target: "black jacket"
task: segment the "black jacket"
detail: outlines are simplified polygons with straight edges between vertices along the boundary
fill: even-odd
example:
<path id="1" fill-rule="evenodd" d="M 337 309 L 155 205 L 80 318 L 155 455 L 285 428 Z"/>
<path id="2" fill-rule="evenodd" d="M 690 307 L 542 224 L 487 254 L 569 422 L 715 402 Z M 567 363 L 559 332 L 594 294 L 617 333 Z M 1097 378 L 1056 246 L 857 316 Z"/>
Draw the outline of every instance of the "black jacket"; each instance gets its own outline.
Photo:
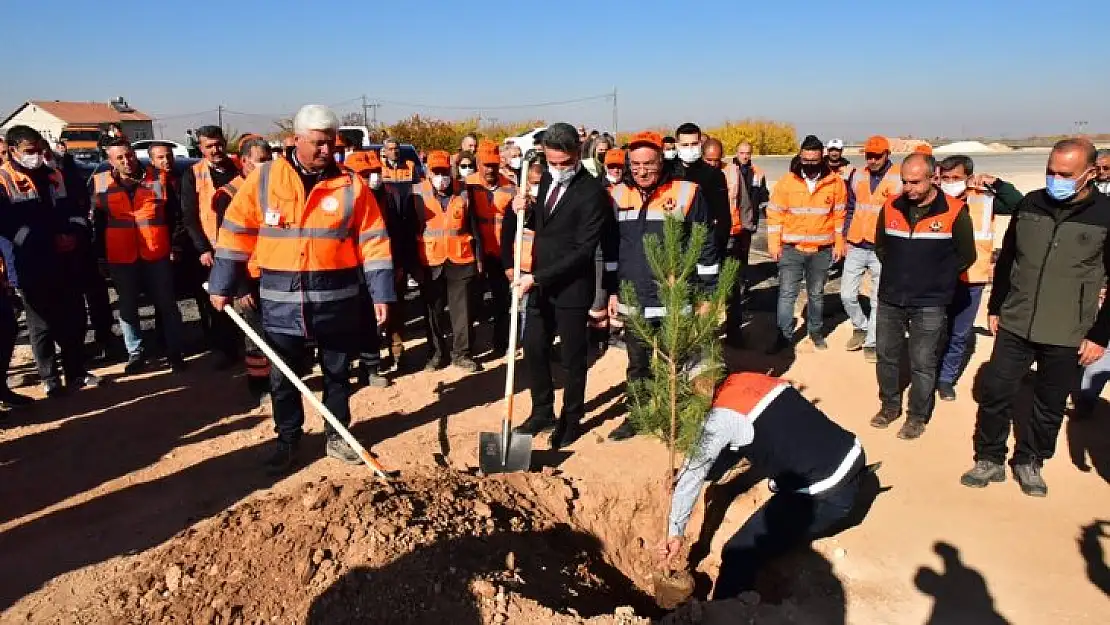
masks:
<path id="1" fill-rule="evenodd" d="M 701 194 L 707 205 L 713 231 L 713 239 L 720 254 L 724 251 L 727 245 L 731 227 L 731 215 L 728 197 L 727 181 L 722 171 L 709 165 L 700 159 L 693 163 L 688 165 L 676 158 L 675 174 L 680 179 L 698 184 Z"/>
<path id="2" fill-rule="evenodd" d="M 1110 270 L 1110 253 L 1107 234 L 1110 229 L 1110 198 L 1095 191 L 1082 201 L 1072 204 L 1062 203 L 1050 198 L 1043 189 L 1029 194 L 1019 203 L 1006 232 L 994 274 L 993 286 L 988 304 L 988 314 L 999 316 L 999 326 L 1031 342 L 1060 346 L 1078 346 L 1084 338 L 1105 347 L 1110 340 L 1110 305 L 1099 303 L 1099 293 Z"/>
<path id="3" fill-rule="evenodd" d="M 595 298 L 596 283 L 595 255 L 603 232 L 609 228 L 614 217 L 609 196 L 599 181 L 584 168 L 580 168 L 557 203 L 554 213 L 549 215 L 544 205 L 551 183 L 550 175 L 545 172 L 540 183 L 538 197 L 534 206 L 528 213 L 525 225 L 535 231 L 532 271 L 536 284 L 528 305 L 535 306 L 544 300 L 559 308 L 590 308 Z M 502 260 L 505 267 L 513 267 L 513 248 L 517 223 L 515 212 L 508 210 L 502 223 Z"/>

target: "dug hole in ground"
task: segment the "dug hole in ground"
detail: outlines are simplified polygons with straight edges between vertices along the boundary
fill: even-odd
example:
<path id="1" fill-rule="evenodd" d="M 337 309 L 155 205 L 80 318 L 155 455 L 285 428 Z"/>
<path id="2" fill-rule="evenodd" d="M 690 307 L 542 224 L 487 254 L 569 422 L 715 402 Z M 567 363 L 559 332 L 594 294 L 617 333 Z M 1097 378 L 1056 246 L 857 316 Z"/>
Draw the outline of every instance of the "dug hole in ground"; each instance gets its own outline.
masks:
<path id="1" fill-rule="evenodd" d="M 971 465 L 972 382 L 992 343 L 983 335 L 954 403 L 940 403 L 924 438 L 910 444 L 866 425 L 877 408 L 873 365 L 840 349 L 852 331 L 838 310 L 835 282 L 826 293 L 830 350 L 816 353 L 802 345 L 796 360 L 763 356 L 772 335 L 773 280 L 760 280 L 753 295 L 756 313 L 747 333 L 750 349 L 726 354 L 732 368 L 784 373 L 833 418 L 859 435 L 885 487 L 862 525 L 785 557 L 763 575 L 759 605 L 749 597 L 720 604 L 693 603 L 664 618 L 650 599 L 655 547 L 663 534 L 665 447 L 648 436 L 617 444 L 603 438 L 621 415 L 625 353 L 612 349 L 590 369 L 585 436 L 567 451 L 548 452 L 546 434 L 535 438 L 534 472 L 482 478 L 467 474 L 477 465 L 477 433 L 498 430 L 505 364 L 490 360 L 483 372 L 464 377 L 453 369 L 401 376 L 389 389 L 362 389 L 352 399 L 355 437 L 372 443 L 384 463 L 403 472 L 400 483 L 377 483 L 366 469 L 324 460 L 322 428 L 312 413 L 300 455 L 307 466 L 278 482 L 264 476 L 259 465 L 271 448 L 272 420 L 248 412 L 243 378 L 212 371 L 203 356 L 184 375 L 147 374 L 30 408 L 0 432 L 0 608 L 0 623 L 474 623 L 793 623 L 1103 623 L 1108 603 L 1110 428 L 1102 408 L 1092 422 L 1066 422 L 1058 455 L 1045 466 L 1049 498 L 1025 498 L 1012 480 L 978 492 L 958 485 L 959 474 Z M 721 545 L 770 494 L 735 470 L 700 503 L 688 530 L 693 543 L 707 515 L 714 530 L 697 543 L 699 593 L 715 578 Z M 1017 406 L 1028 411 L 1031 399 L 1026 388 Z M 414 361 L 423 349 L 414 339 Z M 530 405 L 523 391 L 516 405 Z"/>

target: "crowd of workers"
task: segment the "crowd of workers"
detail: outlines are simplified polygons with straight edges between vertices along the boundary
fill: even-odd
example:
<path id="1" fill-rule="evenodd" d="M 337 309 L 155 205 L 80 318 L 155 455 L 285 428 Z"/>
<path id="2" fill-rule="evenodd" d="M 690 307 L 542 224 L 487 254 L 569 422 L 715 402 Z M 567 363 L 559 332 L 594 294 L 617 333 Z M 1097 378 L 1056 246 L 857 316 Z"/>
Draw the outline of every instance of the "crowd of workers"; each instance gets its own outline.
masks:
<path id="1" fill-rule="evenodd" d="M 283 474 L 295 464 L 305 416 L 299 392 L 221 312 L 233 305 L 284 360 L 302 370 L 314 356 L 323 374 L 323 402 L 342 424 L 350 423 L 351 376 L 372 387 L 389 385 L 389 374 L 413 369 L 404 349 L 405 293 L 414 285 L 423 305 L 428 350 L 425 371 L 450 365 L 475 373 L 474 321 L 490 319 L 494 358 L 506 355 L 512 288 L 524 293 L 524 368 L 533 408 L 518 430 L 535 435 L 551 428 L 553 448 L 569 447 L 580 435 L 590 345 L 603 349 L 629 314 L 657 323 L 665 316 L 643 245 L 647 234 L 661 235 L 668 214 L 709 229 L 697 261 L 694 289 L 714 290 L 723 258 L 736 258 L 744 268 L 765 212 L 768 253 L 778 266 L 777 333 L 768 354 L 795 348 L 795 303 L 803 284 L 808 294 L 805 334 L 816 349 L 827 349 L 822 301 L 830 268 L 843 262 L 841 298 L 854 330 L 845 348 L 875 363 L 880 407 L 870 425 L 884 429 L 901 418 L 900 360 L 908 352 L 911 374 L 902 440 L 923 436 L 937 398 L 953 401 L 986 285 L 990 329 L 997 337 L 984 381 L 974 439 L 974 466 L 960 481 L 975 488 L 1005 479 L 1006 439 L 1016 418 L 1013 473 L 1026 495 L 1048 494 L 1040 466 L 1053 455 L 1068 396 L 1080 385 L 1080 366 L 1089 367 L 1075 403 L 1087 415 L 1110 367 L 1103 353 L 1110 336 L 1110 315 L 1100 295 L 1110 262 L 1106 249 L 1110 215 L 1110 155 L 1079 138 L 1059 142 L 1048 158 L 1046 188 L 1024 196 L 1009 183 L 976 170 L 971 157 L 953 155 L 938 162 L 926 148 L 895 163 L 885 137 L 867 139 L 861 168 L 843 158 L 844 141 L 806 136 L 786 175 L 772 183 L 752 160 L 752 146 L 743 142 L 729 159 L 721 142 L 687 122 L 670 137 L 641 131 L 619 147 L 613 137 L 558 122 L 542 132 L 529 162 L 517 147 L 466 136 L 456 154 L 435 150 L 406 161 L 395 138 L 386 139 L 380 151 L 363 149 L 357 138 L 337 135 L 337 116 L 324 106 L 307 105 L 294 117 L 294 135 L 277 150 L 259 135 L 244 136 L 233 155 L 219 126 L 203 126 L 194 133 L 202 159 L 176 176 L 170 146 L 154 144 L 145 167 L 125 136 L 110 136 L 102 146 L 111 168 L 86 181 L 29 126 L 7 131 L 0 170 L 0 231 L 9 288 L 0 289 L 1 360 L 8 364 L 17 334 L 17 306 L 25 312 L 36 366 L 47 397 L 99 384 L 86 359 L 84 336 L 90 319 L 100 355 L 126 357 L 125 375 L 151 366 L 138 313 L 143 294 L 157 309 L 156 338 L 172 371 L 186 368 L 179 295 L 194 297 L 218 368 L 245 364 L 248 391 L 276 420 L 277 443 L 266 469 Z M 732 374 L 719 389 L 698 453 L 690 458 L 676 492 L 671 537 L 680 538 L 709 461 L 727 446 L 747 447 L 788 492 L 775 506 L 797 506 L 797 495 L 835 504 L 807 526 L 792 526 L 783 544 L 826 529 L 844 516 L 865 464 L 860 442 L 778 380 L 755 374 Z M 755 546 L 774 530 L 755 524 L 726 545 L 727 592 L 744 590 Z M 722 327 L 725 342 L 742 349 L 747 288 L 742 274 Z M 650 375 L 651 349 L 635 336 L 624 335 L 629 382 Z M 1033 414 L 1010 416 L 1018 385 L 1035 361 Z M 329 427 L 326 455 L 353 464 L 361 458 Z M 557 357 L 567 372 L 561 411 L 556 415 L 551 363 Z M 1013 216 L 997 258 L 993 245 L 996 215 Z M 122 347 L 113 333 L 107 277 L 115 288 Z M 31 401 L 2 385 L 0 403 L 8 409 Z M 640 307 L 632 310 L 618 295 L 621 283 L 632 283 Z M 638 433 L 627 418 L 608 438 L 622 441 Z M 525 253 L 517 260 L 512 244 L 517 228 L 524 228 Z M 864 274 L 871 274 L 870 311 L 859 298 Z M 798 428 L 798 415 L 809 415 L 812 428 Z M 681 541 L 671 540 L 663 551 L 672 556 Z"/>

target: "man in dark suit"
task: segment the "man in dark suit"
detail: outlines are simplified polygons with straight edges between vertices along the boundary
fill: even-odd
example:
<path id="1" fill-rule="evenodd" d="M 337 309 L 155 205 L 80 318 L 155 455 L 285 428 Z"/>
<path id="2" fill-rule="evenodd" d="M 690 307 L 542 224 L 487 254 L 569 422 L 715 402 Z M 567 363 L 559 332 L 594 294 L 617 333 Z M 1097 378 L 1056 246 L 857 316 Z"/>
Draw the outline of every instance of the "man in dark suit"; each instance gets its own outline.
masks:
<path id="1" fill-rule="evenodd" d="M 553 340 L 557 333 L 561 339 L 561 358 L 567 372 L 561 415 L 552 438 L 552 448 L 559 449 L 571 445 L 579 436 L 579 425 L 584 413 L 584 398 L 587 367 L 587 324 L 595 293 L 595 254 L 602 232 L 614 218 L 609 197 L 599 181 L 580 165 L 581 144 L 575 127 L 565 123 L 556 123 L 546 129 L 543 145 L 548 167 L 541 180 L 535 202 L 524 225 L 535 231 L 531 274 L 516 275 L 514 284 L 529 294 L 524 339 L 524 367 L 530 380 L 533 406 L 531 416 L 516 430 L 534 435 L 556 425 L 550 360 Z M 517 217 L 514 212 L 506 214 L 503 224 L 503 246 L 512 246 Z M 514 211 L 524 210 L 528 202 L 523 195 L 514 200 Z"/>

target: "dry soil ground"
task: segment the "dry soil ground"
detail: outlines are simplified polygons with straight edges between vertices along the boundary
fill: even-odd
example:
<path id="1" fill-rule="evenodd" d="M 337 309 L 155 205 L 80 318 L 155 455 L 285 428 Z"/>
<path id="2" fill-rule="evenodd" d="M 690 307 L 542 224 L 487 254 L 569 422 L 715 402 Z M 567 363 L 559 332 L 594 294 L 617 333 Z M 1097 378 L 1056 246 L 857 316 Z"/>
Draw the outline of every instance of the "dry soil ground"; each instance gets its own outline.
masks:
<path id="1" fill-rule="evenodd" d="M 272 438 L 270 419 L 248 413 L 242 378 L 213 371 L 207 357 L 194 358 L 186 374 L 150 373 L 38 404 L 6 420 L 0 441 L 0 623 L 490 623 L 633 623 L 650 616 L 651 551 L 662 534 L 660 490 L 667 456 L 661 443 L 646 437 L 615 444 L 603 438 L 619 418 L 625 353 L 611 349 L 590 370 L 586 435 L 568 451 L 549 453 L 545 435 L 536 439 L 535 472 L 482 480 L 467 475 L 476 465 L 476 433 L 498 429 L 504 364 L 488 361 L 484 372 L 466 376 L 454 369 L 400 376 L 389 389 L 361 389 L 353 399 L 354 433 L 405 479 L 392 487 L 374 483 L 367 471 L 322 459 L 321 426 L 312 415 L 300 470 L 277 482 L 264 476 L 259 467 Z M 941 403 L 924 438 L 910 443 L 866 425 L 877 407 L 873 366 L 840 348 L 850 333 L 830 284 L 830 350 L 816 353 L 802 344 L 793 360 L 763 357 L 772 323 L 767 310 L 775 289 L 771 279 L 755 293 L 756 314 L 746 333 L 751 348 L 727 354 L 733 368 L 783 372 L 837 421 L 859 434 L 885 488 L 862 525 L 797 553 L 770 571 L 763 585 L 766 606 L 695 604 L 670 617 L 674 623 L 1105 623 L 1110 609 L 1110 410 L 1100 409 L 1093 421 L 1065 423 L 1058 454 L 1044 469 L 1051 493 L 1047 499 L 1025 498 L 1012 480 L 978 492 L 958 485 L 959 474 L 969 466 L 973 379 L 992 344 L 983 332 L 955 403 Z M 741 476 L 714 490 L 709 525 L 699 546 L 702 588 L 715 573 L 720 546 L 768 494 L 763 483 L 749 488 Z M 1030 410 L 1028 388 L 1018 400 L 1018 410 Z M 700 509 L 690 531 L 703 527 Z"/>

